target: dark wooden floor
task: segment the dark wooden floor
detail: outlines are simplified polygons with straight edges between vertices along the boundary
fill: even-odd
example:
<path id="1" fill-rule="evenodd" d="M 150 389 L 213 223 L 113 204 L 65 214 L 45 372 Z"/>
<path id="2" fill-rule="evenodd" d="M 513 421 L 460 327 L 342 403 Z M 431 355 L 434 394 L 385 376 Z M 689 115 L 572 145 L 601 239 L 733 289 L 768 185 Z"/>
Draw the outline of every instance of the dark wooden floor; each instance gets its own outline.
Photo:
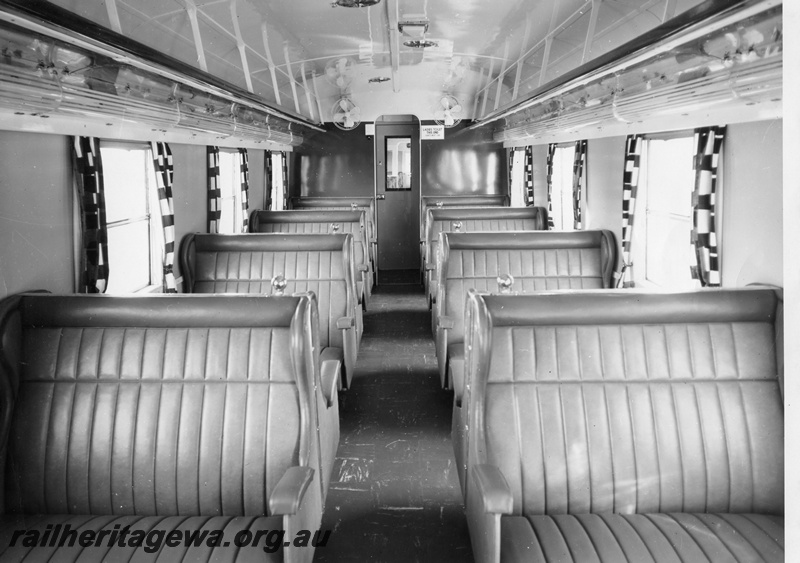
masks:
<path id="1" fill-rule="evenodd" d="M 354 381 L 350 390 L 341 393 L 341 439 L 322 527 L 333 531 L 327 545 L 316 549 L 315 562 L 362 561 L 387 562 L 424 562 L 473 561 L 450 438 L 452 395 L 440 389 L 433 342 L 430 332 L 430 315 L 420 285 L 380 285 L 374 293 L 365 317 L 365 328 Z"/>

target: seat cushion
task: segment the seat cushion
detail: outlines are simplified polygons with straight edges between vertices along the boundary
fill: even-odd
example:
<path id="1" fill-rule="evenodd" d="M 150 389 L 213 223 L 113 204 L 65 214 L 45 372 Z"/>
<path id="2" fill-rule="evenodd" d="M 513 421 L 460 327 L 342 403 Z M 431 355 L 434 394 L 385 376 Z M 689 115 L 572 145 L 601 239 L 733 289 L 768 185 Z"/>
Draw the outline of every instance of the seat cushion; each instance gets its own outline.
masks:
<path id="1" fill-rule="evenodd" d="M 0 517 L 0 559 L 5 562 L 24 561 L 28 562 L 65 561 L 80 563 L 108 561 L 193 562 L 222 561 L 238 562 L 261 561 L 283 561 L 283 537 L 276 532 L 282 529 L 282 517 L 114 516 L 62 515 L 9 515 Z M 85 547 L 80 546 L 81 534 L 88 531 L 96 543 Z M 67 526 L 78 534 L 74 545 L 69 548 L 70 536 Z M 177 532 L 172 539 L 180 538 L 179 545 L 167 541 L 172 531 Z M 127 527 L 129 532 L 120 545 L 120 532 Z M 237 541 L 244 541 L 251 538 L 246 547 L 236 547 Z M 38 539 L 36 548 L 24 545 L 32 543 L 35 532 Z M 27 534 L 17 534 L 15 545 L 11 545 L 16 531 L 25 530 Z M 45 533 L 56 538 L 44 540 Z M 63 540 L 63 548 L 56 547 Z M 108 535 L 99 536 L 104 530 Z M 257 545 L 253 544 L 259 534 Z M 215 538 L 220 540 L 216 547 Z"/>
<path id="2" fill-rule="evenodd" d="M 516 561 L 535 562 L 585 563 L 594 562 L 671 562 L 682 562 L 761 561 L 772 562 L 784 561 L 784 517 L 754 514 L 659 513 L 653 514 L 597 514 L 515 517 L 503 517 L 501 521 L 501 561 L 506 562 Z"/>

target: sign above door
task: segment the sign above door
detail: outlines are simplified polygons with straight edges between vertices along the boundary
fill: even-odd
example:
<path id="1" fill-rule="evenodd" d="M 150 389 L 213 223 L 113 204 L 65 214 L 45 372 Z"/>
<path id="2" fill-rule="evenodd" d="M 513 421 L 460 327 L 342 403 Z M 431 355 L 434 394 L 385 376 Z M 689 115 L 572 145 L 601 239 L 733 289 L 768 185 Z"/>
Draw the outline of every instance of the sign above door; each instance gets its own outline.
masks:
<path id="1" fill-rule="evenodd" d="M 445 137 L 445 129 L 444 125 L 420 125 L 420 140 L 443 140 Z"/>

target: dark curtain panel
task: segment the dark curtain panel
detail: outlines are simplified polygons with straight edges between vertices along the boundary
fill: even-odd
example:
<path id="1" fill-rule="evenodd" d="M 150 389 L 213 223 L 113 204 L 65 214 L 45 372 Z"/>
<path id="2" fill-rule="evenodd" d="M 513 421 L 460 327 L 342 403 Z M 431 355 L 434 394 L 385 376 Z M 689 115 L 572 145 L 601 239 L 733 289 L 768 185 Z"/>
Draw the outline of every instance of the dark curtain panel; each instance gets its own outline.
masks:
<path id="1" fill-rule="evenodd" d="M 221 210 L 220 169 L 219 166 L 220 159 L 219 154 L 219 148 L 215 146 L 207 146 L 207 232 L 213 234 L 219 233 Z"/>
<path id="2" fill-rule="evenodd" d="M 98 138 L 91 137 L 72 137 L 72 146 L 74 175 L 81 211 L 82 240 L 81 275 L 79 293 L 105 293 L 108 284 L 109 274 L 107 228 L 102 163 Z"/>
<path id="3" fill-rule="evenodd" d="M 621 269 L 617 277 L 617 287 L 632 287 L 633 283 L 630 277 L 630 269 L 632 265 L 630 260 L 631 248 L 631 239 L 639 177 L 641 149 L 643 140 L 641 136 L 635 135 L 629 135 L 626 140 L 625 165 L 623 179 L 622 231 L 622 262 Z"/>
<path id="4" fill-rule="evenodd" d="M 584 177 L 584 173 L 586 154 L 588 144 L 586 140 L 578 140 L 575 145 L 575 150 L 573 168 L 573 208 L 574 222 L 573 226 L 575 230 L 582 230 L 582 196 Z"/>
<path id="5" fill-rule="evenodd" d="M 247 149 L 243 148 L 239 148 L 240 181 L 242 218 L 241 233 L 248 233 L 249 219 L 248 213 L 249 207 L 249 161 Z"/>
<path id="6" fill-rule="evenodd" d="M 161 221 L 164 237 L 163 268 L 163 293 L 177 293 L 176 281 L 174 274 L 174 263 L 175 241 L 173 193 L 173 164 L 171 150 L 166 142 L 151 142 L 151 146 L 157 183 Z"/>
<path id="7" fill-rule="evenodd" d="M 722 149 L 725 133 L 725 127 L 708 127 L 695 129 L 695 156 L 694 160 L 695 182 L 692 198 L 693 212 L 691 239 L 696 258 L 696 265 L 691 268 L 692 277 L 699 280 L 703 287 L 719 287 L 721 283 L 720 272 L 720 260 L 717 241 L 716 218 L 716 204 L 719 157 Z"/>

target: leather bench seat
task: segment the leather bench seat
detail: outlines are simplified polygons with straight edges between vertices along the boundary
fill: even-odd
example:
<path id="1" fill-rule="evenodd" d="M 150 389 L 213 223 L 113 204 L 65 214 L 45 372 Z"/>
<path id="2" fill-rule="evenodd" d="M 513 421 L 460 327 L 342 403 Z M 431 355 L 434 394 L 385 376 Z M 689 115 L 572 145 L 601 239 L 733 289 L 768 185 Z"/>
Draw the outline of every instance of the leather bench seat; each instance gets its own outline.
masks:
<path id="1" fill-rule="evenodd" d="M 424 281 L 430 306 L 436 300 L 437 286 L 437 252 L 439 235 L 443 232 L 463 232 L 538 231 L 547 230 L 547 210 L 542 207 L 512 208 L 504 207 L 472 208 L 449 207 L 451 208 L 429 208 L 426 214 L 423 244 L 425 248 L 423 264 L 425 272 Z"/>
<path id="2" fill-rule="evenodd" d="M 366 239 L 373 275 L 376 271 L 377 255 L 377 235 L 375 205 L 375 200 L 371 197 L 345 197 L 323 196 L 303 196 L 301 197 L 293 197 L 290 201 L 291 209 L 296 210 L 310 209 L 323 210 L 349 210 L 354 208 L 365 212 L 365 218 Z"/>
<path id="3" fill-rule="evenodd" d="M 683 563 L 710 563 L 722 561 L 782 561 L 784 556 L 784 517 L 756 514 L 665 513 L 645 514 L 605 514 L 592 514 L 516 517 L 504 517 L 501 521 L 501 552 L 503 561 L 582 563 L 590 561 L 614 563 Z"/>
<path id="4" fill-rule="evenodd" d="M 466 353 L 467 385 L 464 400 L 469 400 L 466 505 L 475 561 L 784 561 L 784 461 L 781 336 L 782 301 L 778 292 L 767 287 L 668 294 L 590 290 L 521 295 L 482 295 L 473 291 L 468 298 Z"/>
<path id="5" fill-rule="evenodd" d="M 608 230 L 566 231 L 525 231 L 466 233 L 439 233 L 439 273 L 437 282 L 439 295 L 432 314 L 440 379 L 443 387 L 452 389 L 452 378 L 447 374 L 454 365 L 463 365 L 463 344 L 465 299 L 469 289 L 485 292 L 499 291 L 498 280 L 500 276 L 513 276 L 513 285 L 507 290 L 522 293 L 558 289 L 593 289 L 610 288 L 613 283 L 613 271 L 616 260 L 616 245 L 613 234 Z M 461 369 L 454 369 L 460 377 Z"/>
<path id="6" fill-rule="evenodd" d="M 272 278 L 281 274 L 286 281 L 285 293 L 312 291 L 318 302 L 321 358 L 339 361 L 342 367 L 341 384 L 348 388 L 354 372 L 363 325 L 362 309 L 357 305 L 355 285 L 353 281 L 352 234 L 328 235 L 292 234 L 285 235 L 273 233 L 234 235 L 189 234 L 182 240 L 179 251 L 184 293 L 249 293 L 272 294 Z"/>
<path id="7" fill-rule="evenodd" d="M 506 195 L 498 195 L 477 194 L 473 195 L 457 195 L 423 196 L 420 199 L 420 249 L 421 269 L 424 265 L 425 251 L 425 237 L 427 213 L 428 209 L 434 208 L 453 207 L 509 207 L 510 203 L 510 196 Z"/>
<path id="8" fill-rule="evenodd" d="M 16 530 L 54 531 L 56 525 L 69 523 L 72 529 L 113 530 L 118 525 L 160 530 L 221 530 L 230 543 L 239 529 L 282 530 L 292 538 L 298 530 L 320 529 L 325 485 L 332 467 L 319 445 L 339 430 L 319 428 L 318 409 L 336 402 L 335 381 L 323 389 L 316 367 L 314 296 L 135 296 L 21 294 L 0 302 L 2 413 L 4 514 L 0 520 L 0 559 L 101 561 L 134 556 L 131 560 L 183 561 L 188 554 L 181 548 L 165 546 L 157 553 L 75 547 L 53 553 L 51 546 L 9 545 Z M 240 550 L 224 545 L 214 551 L 215 560 L 241 561 L 266 558 L 264 550 Z M 270 560 L 312 561 L 313 549 L 284 545 Z M 212 555 L 200 547 L 191 561 Z"/>
<path id="9" fill-rule="evenodd" d="M 250 214 L 249 233 L 322 234 L 351 234 L 353 239 L 353 256 L 356 271 L 355 278 L 358 300 L 366 310 L 373 287 L 373 275 L 368 246 L 369 242 L 366 232 L 364 211 L 356 210 L 342 211 L 308 210 L 272 211 L 256 210 Z"/>

